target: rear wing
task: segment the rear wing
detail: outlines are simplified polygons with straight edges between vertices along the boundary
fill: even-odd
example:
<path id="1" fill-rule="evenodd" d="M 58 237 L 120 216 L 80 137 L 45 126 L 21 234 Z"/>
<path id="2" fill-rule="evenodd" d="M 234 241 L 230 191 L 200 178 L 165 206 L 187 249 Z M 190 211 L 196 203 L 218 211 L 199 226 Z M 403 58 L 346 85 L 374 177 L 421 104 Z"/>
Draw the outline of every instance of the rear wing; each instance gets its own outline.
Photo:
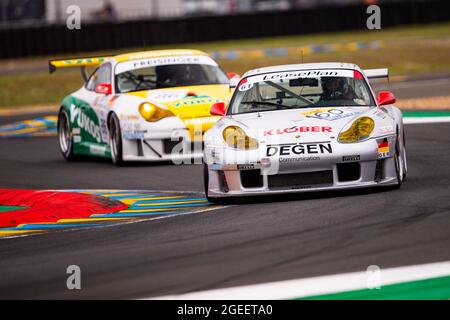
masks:
<path id="1" fill-rule="evenodd" d="M 367 78 L 371 79 L 384 78 L 388 78 L 389 76 L 388 68 L 382 68 L 378 69 L 371 69 L 363 70 L 363 71 Z"/>
<path id="2" fill-rule="evenodd" d="M 49 60 L 49 74 L 54 73 L 57 69 L 66 68 L 81 68 L 83 78 L 86 82 L 88 77 L 87 78 L 86 67 L 94 67 L 99 65 L 108 60 L 112 56 L 105 56 L 101 57 L 76 58 L 57 60 Z"/>

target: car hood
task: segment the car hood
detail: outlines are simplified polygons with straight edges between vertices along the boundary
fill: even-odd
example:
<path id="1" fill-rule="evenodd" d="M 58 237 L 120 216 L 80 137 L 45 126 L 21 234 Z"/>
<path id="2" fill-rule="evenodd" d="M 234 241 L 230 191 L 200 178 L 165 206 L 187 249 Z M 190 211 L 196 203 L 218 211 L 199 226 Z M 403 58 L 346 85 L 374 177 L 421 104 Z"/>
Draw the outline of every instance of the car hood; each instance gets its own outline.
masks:
<path id="1" fill-rule="evenodd" d="M 212 127 L 220 117 L 216 116 L 211 116 L 210 111 L 212 105 L 217 102 L 224 102 L 228 104 L 232 93 L 228 84 L 219 84 L 217 85 L 206 85 L 182 87 L 160 89 L 126 93 L 129 95 L 141 98 L 144 101 L 150 102 L 168 109 L 183 122 L 190 134 L 191 138 L 195 141 L 202 141 L 203 135 L 198 133 L 203 133 Z"/>
<path id="2" fill-rule="evenodd" d="M 350 122 L 363 115 L 373 116 L 377 108 L 361 107 L 328 107 L 324 108 L 307 108 L 264 112 L 235 115 L 228 117 L 224 124 L 230 124 L 234 123 L 241 126 L 250 134 L 257 137 L 267 143 L 283 143 L 295 141 L 302 142 L 311 142 L 328 141 L 337 137 L 343 128 Z"/>
<path id="3" fill-rule="evenodd" d="M 217 102 L 223 102 L 228 103 L 231 96 L 229 85 L 225 84 L 220 84 L 216 85 L 207 85 L 180 87 L 160 89 L 142 91 L 127 93 L 129 95 L 137 96 L 149 102 L 166 107 L 175 115 L 182 119 L 196 118 L 210 116 L 210 109 L 213 104 Z"/>

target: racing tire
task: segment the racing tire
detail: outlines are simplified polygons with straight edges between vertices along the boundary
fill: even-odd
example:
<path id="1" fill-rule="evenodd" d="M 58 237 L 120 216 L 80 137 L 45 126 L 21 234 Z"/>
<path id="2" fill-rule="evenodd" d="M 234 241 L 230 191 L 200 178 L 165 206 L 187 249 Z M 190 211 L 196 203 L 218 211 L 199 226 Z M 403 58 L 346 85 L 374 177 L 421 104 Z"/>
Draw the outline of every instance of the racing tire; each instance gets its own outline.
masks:
<path id="1" fill-rule="evenodd" d="M 65 160 L 70 161 L 75 161 L 78 157 L 74 154 L 73 147 L 73 142 L 72 131 L 70 125 L 69 116 L 67 111 L 62 107 L 58 115 L 57 131 L 60 150 Z"/>
<path id="2" fill-rule="evenodd" d="M 109 131 L 109 142 L 111 153 L 112 162 L 117 166 L 123 165 L 123 157 L 122 138 L 120 124 L 119 120 L 114 112 L 110 117 L 108 125 Z"/>
<path id="3" fill-rule="evenodd" d="M 203 166 L 203 176 L 204 188 L 205 196 L 209 203 L 210 202 L 215 202 L 215 199 L 209 197 L 208 189 L 209 187 L 209 176 L 208 167 L 206 163 L 204 163 Z"/>
<path id="4" fill-rule="evenodd" d="M 403 158 L 404 152 L 404 145 L 402 149 L 400 149 L 400 140 L 397 135 L 395 150 L 395 154 L 394 158 L 395 162 L 395 169 L 396 173 L 397 183 L 395 186 L 395 189 L 400 189 L 402 185 L 405 178 L 405 168 L 404 161 L 406 161 L 407 160 Z M 402 156 L 399 155 L 402 154 Z"/>
<path id="5" fill-rule="evenodd" d="M 406 148 L 406 142 L 404 128 L 403 131 L 403 137 L 402 141 L 403 145 L 402 157 L 403 167 L 403 181 L 405 181 L 407 176 L 407 165 Z"/>

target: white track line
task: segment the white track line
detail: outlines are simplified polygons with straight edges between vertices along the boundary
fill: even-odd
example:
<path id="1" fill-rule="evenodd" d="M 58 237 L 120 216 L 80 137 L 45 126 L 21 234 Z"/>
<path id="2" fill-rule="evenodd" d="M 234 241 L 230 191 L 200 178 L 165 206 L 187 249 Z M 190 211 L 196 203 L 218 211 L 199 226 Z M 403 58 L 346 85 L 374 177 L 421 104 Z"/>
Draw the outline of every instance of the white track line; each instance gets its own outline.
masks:
<path id="1" fill-rule="evenodd" d="M 151 299 L 164 300 L 166 299 L 177 300 L 268 300 L 289 299 L 314 296 L 363 289 L 367 289 L 368 274 L 368 271 L 358 272 L 291 280 L 260 284 L 197 292 L 175 295 L 171 295 L 145 299 Z M 450 275 L 450 261 L 385 269 L 380 269 L 379 278 L 381 287 L 386 285 L 428 279 Z"/>
<path id="2" fill-rule="evenodd" d="M 441 123 L 450 122 L 450 116 L 437 116 L 433 117 L 404 117 L 403 119 L 403 123 L 406 124 L 418 124 L 437 123 Z"/>

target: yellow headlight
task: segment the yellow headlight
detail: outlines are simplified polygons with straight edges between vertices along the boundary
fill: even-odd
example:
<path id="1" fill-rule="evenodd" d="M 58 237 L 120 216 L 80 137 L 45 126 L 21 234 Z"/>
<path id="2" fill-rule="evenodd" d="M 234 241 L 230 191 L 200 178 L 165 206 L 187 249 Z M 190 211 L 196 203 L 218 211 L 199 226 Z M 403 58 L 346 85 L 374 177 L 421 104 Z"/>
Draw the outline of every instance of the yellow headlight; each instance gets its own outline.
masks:
<path id="1" fill-rule="evenodd" d="M 167 117 L 174 116 L 172 112 L 170 110 L 162 109 L 153 104 L 147 102 L 143 102 L 139 107 L 139 111 L 143 118 L 147 121 L 151 122 L 155 122 L 163 118 Z"/>
<path id="2" fill-rule="evenodd" d="M 352 124 L 350 128 L 344 131 L 339 134 L 338 141 L 342 143 L 348 143 L 357 142 L 365 139 L 369 137 L 374 128 L 374 122 L 372 118 L 366 117 L 362 117 L 355 120 Z"/>
<path id="3" fill-rule="evenodd" d="M 227 126 L 223 131 L 223 139 L 230 147 L 243 150 L 255 149 L 258 148 L 258 144 L 257 140 L 253 138 L 248 136 L 243 129 L 237 126 Z"/>

